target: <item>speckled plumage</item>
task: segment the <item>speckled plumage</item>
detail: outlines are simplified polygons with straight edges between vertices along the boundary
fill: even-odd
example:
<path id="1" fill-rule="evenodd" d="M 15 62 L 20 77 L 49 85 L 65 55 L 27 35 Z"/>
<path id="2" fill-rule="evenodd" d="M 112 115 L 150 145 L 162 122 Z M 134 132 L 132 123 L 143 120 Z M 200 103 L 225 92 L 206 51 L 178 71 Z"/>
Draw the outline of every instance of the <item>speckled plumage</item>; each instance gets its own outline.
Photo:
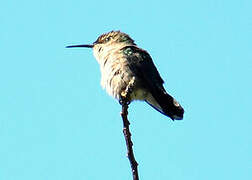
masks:
<path id="1" fill-rule="evenodd" d="M 110 95 L 117 99 L 120 99 L 121 92 L 124 90 L 134 75 L 131 71 L 129 67 L 130 60 L 129 62 L 127 58 L 127 53 L 123 51 L 123 48 L 127 46 L 134 45 L 133 41 L 125 42 L 118 43 L 117 40 L 119 39 L 112 40 L 106 44 L 102 43 L 97 43 L 97 41 L 94 43 L 96 44 L 93 49 L 94 55 L 100 65 L 101 75 L 101 84 L 103 88 L 105 88 L 109 95 Z M 107 34 L 99 37 L 98 40 L 102 38 L 109 36 Z M 119 34 L 118 33 L 113 31 L 109 34 L 115 35 Z M 132 98 L 134 98 L 134 95 L 133 95 L 135 91 L 133 91 Z M 143 97 L 139 97 L 138 99 L 143 99 Z M 114 36 L 114 38 L 119 38 L 116 36 Z M 138 84 L 137 82 L 136 85 Z"/>

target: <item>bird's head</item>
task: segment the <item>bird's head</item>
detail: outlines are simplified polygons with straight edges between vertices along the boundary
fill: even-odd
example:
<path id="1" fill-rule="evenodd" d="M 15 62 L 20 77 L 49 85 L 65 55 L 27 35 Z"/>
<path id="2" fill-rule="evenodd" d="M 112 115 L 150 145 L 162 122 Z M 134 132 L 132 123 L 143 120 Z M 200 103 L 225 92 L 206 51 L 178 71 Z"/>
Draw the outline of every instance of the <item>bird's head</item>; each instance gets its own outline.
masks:
<path id="1" fill-rule="evenodd" d="M 128 34 L 118 31 L 110 31 L 110 32 L 100 35 L 95 42 L 91 44 L 75 45 L 67 46 L 67 48 L 81 47 L 92 48 L 93 50 L 94 55 L 98 61 L 98 62 L 104 60 L 104 57 L 107 57 L 107 55 L 114 51 L 116 51 L 126 46 L 135 45 L 134 41 Z"/>
<path id="2" fill-rule="evenodd" d="M 99 36 L 97 40 L 92 44 L 97 45 L 107 45 L 105 46 L 116 44 L 124 44 L 133 45 L 133 44 L 135 45 L 134 41 L 128 34 L 118 31 L 113 31 L 106 33 Z"/>
<path id="3" fill-rule="evenodd" d="M 135 45 L 134 41 L 128 34 L 118 31 L 110 31 L 110 32 L 100 35 L 94 43 L 90 44 L 79 45 L 75 45 L 67 46 L 67 48 L 81 47 L 92 48 L 99 51 L 102 49 L 100 48 L 105 48 L 107 47 L 120 45 L 121 46 L 131 45 Z"/>

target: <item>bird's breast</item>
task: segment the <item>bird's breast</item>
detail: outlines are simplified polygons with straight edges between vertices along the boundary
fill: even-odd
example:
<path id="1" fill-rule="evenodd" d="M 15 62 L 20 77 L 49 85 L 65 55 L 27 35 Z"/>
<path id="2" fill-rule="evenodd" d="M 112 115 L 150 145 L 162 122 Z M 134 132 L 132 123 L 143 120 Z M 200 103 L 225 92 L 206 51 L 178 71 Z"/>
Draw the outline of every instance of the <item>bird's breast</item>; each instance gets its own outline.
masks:
<path id="1" fill-rule="evenodd" d="M 135 78 L 135 81 L 133 85 L 132 90 L 131 99 L 144 99 L 144 97 L 146 93 L 139 87 L 139 83 L 137 77 L 133 74 L 128 65 L 127 59 L 123 57 L 117 56 L 119 57 L 112 57 L 114 58 L 109 57 L 105 58 L 100 65 L 101 75 L 101 86 L 106 90 L 108 94 L 117 99 L 120 99 L 121 93 L 125 90 L 132 78 Z"/>
<path id="2" fill-rule="evenodd" d="M 95 56 L 100 66 L 101 76 L 101 86 L 106 90 L 108 94 L 117 99 L 120 99 L 121 94 L 126 88 L 129 84 L 133 77 L 135 81 L 132 88 L 131 100 L 135 100 L 136 99 L 140 100 L 144 100 L 147 95 L 146 91 L 141 86 L 140 82 L 133 72 L 131 70 L 129 67 L 129 63 L 130 63 L 125 54 L 118 48 L 112 49 L 110 47 L 109 51 L 108 49 L 104 49 L 102 50 L 98 53 L 94 53 Z"/>

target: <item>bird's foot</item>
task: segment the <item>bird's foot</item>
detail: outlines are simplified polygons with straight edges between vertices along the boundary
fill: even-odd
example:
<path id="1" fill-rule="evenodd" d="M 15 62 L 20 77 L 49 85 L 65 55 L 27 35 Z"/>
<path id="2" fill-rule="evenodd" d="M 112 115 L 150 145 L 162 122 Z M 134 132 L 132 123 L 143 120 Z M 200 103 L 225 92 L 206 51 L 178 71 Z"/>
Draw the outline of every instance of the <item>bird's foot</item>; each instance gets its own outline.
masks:
<path id="1" fill-rule="evenodd" d="M 121 105 L 125 104 L 129 105 L 127 104 L 130 104 L 130 96 L 133 90 L 133 88 L 135 81 L 135 77 L 133 77 L 130 81 L 126 88 L 126 89 L 121 92 L 119 102 Z"/>

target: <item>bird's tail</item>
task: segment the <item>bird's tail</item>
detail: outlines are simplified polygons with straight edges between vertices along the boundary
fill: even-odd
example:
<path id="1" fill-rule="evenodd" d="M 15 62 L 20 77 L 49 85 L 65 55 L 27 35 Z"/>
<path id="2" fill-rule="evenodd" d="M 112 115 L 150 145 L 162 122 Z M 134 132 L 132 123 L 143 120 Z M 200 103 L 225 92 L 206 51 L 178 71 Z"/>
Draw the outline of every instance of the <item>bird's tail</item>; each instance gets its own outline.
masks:
<path id="1" fill-rule="evenodd" d="M 180 104 L 171 96 L 166 92 L 162 90 L 159 91 L 161 92 L 150 93 L 148 97 L 146 98 L 146 102 L 149 104 L 158 111 L 165 115 L 170 117 L 173 120 L 182 120 L 183 118 L 184 110 Z"/>

